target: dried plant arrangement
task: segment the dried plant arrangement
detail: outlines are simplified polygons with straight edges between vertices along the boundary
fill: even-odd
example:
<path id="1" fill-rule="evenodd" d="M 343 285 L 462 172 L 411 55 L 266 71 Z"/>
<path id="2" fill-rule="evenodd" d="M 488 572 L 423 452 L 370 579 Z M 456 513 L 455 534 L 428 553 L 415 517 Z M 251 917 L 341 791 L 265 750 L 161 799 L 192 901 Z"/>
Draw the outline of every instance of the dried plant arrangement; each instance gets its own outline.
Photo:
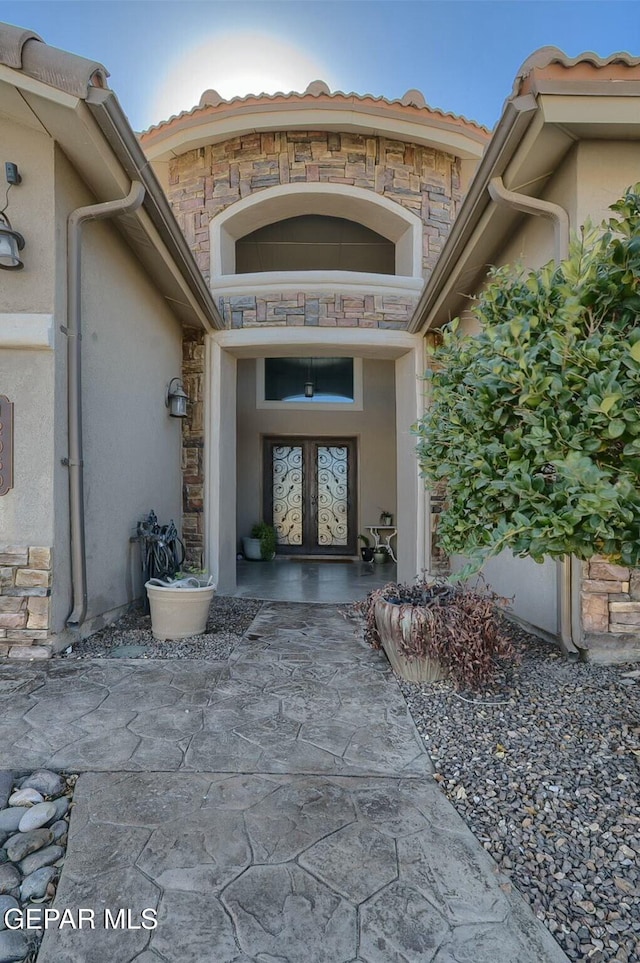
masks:
<path id="1" fill-rule="evenodd" d="M 431 659 L 438 663 L 458 688 L 479 688 L 490 680 L 500 660 L 513 659 L 516 654 L 504 611 L 509 602 L 482 584 L 472 587 L 465 583 L 448 583 L 441 579 L 431 582 L 422 580 L 413 585 L 390 583 L 369 593 L 364 600 L 353 603 L 344 614 L 363 621 L 365 641 L 378 649 L 389 641 L 384 635 L 393 632 L 392 642 L 402 657 L 410 663 L 422 659 Z M 386 615 L 391 610 L 392 618 Z"/>

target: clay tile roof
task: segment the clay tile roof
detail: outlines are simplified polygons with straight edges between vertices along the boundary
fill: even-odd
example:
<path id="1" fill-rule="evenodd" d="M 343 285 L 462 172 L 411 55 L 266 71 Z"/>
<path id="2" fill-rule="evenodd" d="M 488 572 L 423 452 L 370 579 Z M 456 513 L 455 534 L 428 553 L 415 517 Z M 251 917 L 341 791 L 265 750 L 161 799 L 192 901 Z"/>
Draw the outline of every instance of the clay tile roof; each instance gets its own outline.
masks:
<path id="1" fill-rule="evenodd" d="M 516 74 L 511 97 L 515 97 L 530 89 L 532 75 L 544 74 L 557 79 L 562 78 L 568 80 L 573 79 L 564 71 L 569 71 L 580 75 L 580 79 L 606 80 L 611 79 L 620 79 L 620 72 L 640 66 L 640 57 L 633 56 L 627 52 L 617 52 L 603 58 L 590 50 L 572 58 L 555 46 L 545 46 L 537 50 L 526 59 Z"/>
<path id="2" fill-rule="evenodd" d="M 107 88 L 108 71 L 102 64 L 75 55 L 48 45 L 34 32 L 23 28 L 0 22 L 0 64 L 22 72 L 23 74 L 74 96 L 85 99 L 91 87 Z"/>
<path id="3" fill-rule="evenodd" d="M 346 93 L 342 91 L 331 91 L 323 80 L 315 80 L 302 92 L 251 94 L 225 99 L 216 91 L 212 89 L 205 91 L 200 99 L 199 105 L 189 110 L 183 111 L 147 128 L 142 135 L 159 130 L 187 117 L 194 116 L 202 111 L 204 115 L 221 112 L 229 108 L 245 105 L 249 108 L 265 106 L 271 103 L 275 106 L 297 105 L 305 102 L 315 106 L 338 106 L 356 102 L 376 104 L 383 110 L 390 108 L 407 112 L 434 116 L 459 126 L 467 127 L 481 134 L 489 134 L 488 128 L 463 116 L 431 107 L 426 102 L 424 96 L 420 91 L 414 89 L 407 91 L 400 99 L 390 99 L 369 94 Z"/>

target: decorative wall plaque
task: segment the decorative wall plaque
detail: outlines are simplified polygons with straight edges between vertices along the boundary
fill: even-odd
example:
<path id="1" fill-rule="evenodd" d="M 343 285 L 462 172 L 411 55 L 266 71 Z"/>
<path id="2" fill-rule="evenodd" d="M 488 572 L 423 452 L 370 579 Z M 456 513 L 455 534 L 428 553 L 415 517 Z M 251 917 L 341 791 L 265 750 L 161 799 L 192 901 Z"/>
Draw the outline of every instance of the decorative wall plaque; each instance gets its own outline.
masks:
<path id="1" fill-rule="evenodd" d="M 13 404 L 5 395 L 0 395 L 0 496 L 5 495 L 13 486 Z"/>

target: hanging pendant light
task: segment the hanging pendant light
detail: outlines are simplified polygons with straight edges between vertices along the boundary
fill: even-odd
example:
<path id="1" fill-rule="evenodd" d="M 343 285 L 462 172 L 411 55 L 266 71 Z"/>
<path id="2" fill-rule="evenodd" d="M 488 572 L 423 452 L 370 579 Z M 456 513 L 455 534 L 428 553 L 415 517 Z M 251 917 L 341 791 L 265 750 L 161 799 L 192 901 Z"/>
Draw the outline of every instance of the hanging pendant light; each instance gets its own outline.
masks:
<path id="1" fill-rule="evenodd" d="M 23 262 L 18 253 L 24 248 L 25 244 L 23 236 L 18 232 L 13 230 L 9 219 L 6 214 L 0 212 L 0 269 L 7 270 L 21 270 L 24 266 Z"/>
<path id="2" fill-rule="evenodd" d="M 304 392 L 305 398 L 313 398 L 314 394 L 314 385 L 312 377 L 312 365 L 313 359 L 309 357 L 307 381 L 306 380 L 304 387 Z"/>

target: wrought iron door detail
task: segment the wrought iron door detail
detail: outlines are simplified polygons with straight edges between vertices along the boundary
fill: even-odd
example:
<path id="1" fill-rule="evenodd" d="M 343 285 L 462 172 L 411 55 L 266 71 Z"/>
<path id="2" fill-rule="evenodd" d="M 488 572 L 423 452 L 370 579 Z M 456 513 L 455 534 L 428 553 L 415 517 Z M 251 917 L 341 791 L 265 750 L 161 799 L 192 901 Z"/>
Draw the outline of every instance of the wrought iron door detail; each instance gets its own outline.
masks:
<path id="1" fill-rule="evenodd" d="M 341 556 L 355 555 L 357 551 L 357 507 L 356 502 L 357 482 L 356 459 L 357 444 L 354 438 L 332 437 L 268 437 L 264 439 L 263 518 L 276 529 L 279 553 L 286 555 Z"/>
<path id="2" fill-rule="evenodd" d="M 348 541 L 348 448 L 344 446 L 319 446 L 317 448 L 317 541 L 319 546 L 346 546 Z"/>
<path id="3" fill-rule="evenodd" d="M 273 516 L 273 524 L 276 530 L 279 545 L 301 546 L 303 541 L 303 483 L 304 479 L 303 462 L 303 450 L 301 446 L 274 446 L 272 450 Z"/>

